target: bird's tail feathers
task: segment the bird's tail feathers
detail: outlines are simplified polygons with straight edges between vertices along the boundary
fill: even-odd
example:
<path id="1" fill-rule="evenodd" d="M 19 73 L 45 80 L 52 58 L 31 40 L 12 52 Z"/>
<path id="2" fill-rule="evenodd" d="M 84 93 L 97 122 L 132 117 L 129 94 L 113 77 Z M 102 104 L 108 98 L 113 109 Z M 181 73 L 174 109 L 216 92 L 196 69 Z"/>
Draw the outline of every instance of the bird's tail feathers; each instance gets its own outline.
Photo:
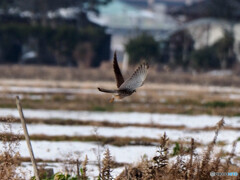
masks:
<path id="1" fill-rule="evenodd" d="M 116 93 L 118 91 L 116 90 L 109 90 L 102 88 L 98 88 L 99 91 L 107 93 Z"/>

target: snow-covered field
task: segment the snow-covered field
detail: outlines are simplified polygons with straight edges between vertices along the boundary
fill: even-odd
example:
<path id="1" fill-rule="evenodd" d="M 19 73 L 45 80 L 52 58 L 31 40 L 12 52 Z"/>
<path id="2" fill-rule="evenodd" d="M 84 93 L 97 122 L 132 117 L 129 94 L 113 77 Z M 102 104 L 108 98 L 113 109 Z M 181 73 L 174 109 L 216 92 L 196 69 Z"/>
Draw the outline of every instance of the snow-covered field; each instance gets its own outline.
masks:
<path id="1" fill-rule="evenodd" d="M 98 90 L 96 89 L 89 89 L 83 88 L 85 89 L 73 88 L 56 88 L 38 87 L 24 87 L 14 86 L 4 87 L 0 86 L 0 92 L 13 92 L 30 93 L 66 93 L 83 94 L 100 94 Z"/>
<path id="2" fill-rule="evenodd" d="M 183 140 L 189 140 L 193 138 L 198 142 L 205 144 L 211 142 L 214 136 L 214 131 L 197 131 L 185 129 L 178 130 L 172 129 L 147 128 L 143 127 L 134 127 L 134 126 L 114 128 L 108 127 L 104 127 L 82 126 L 52 125 L 38 124 L 31 124 L 27 126 L 29 130 L 28 130 L 30 135 L 36 135 L 42 134 L 52 136 L 89 136 L 94 135 L 96 130 L 99 136 L 110 137 L 115 137 L 113 136 L 121 137 L 125 137 L 138 138 L 145 137 L 149 138 L 158 139 L 166 132 L 170 139 L 174 141 Z M 240 133 L 238 131 L 228 130 L 223 130 L 218 136 L 218 140 L 230 143 L 240 137 Z M 13 124 L 12 127 L 15 132 L 21 132 L 21 124 Z M 3 125 L 2 127 L 0 123 L 0 131 L 3 132 L 4 130 Z"/>
<path id="3" fill-rule="evenodd" d="M 192 137 L 197 142 L 203 144 L 195 150 L 199 153 L 203 152 L 206 148 L 208 143 L 211 142 L 215 134 L 214 127 L 223 117 L 227 128 L 220 131 L 217 140 L 220 144 L 214 148 L 216 152 L 222 149 L 229 152 L 232 150 L 232 143 L 240 137 L 240 133 L 238 128 L 240 128 L 240 117 L 228 117 L 204 115 L 191 115 L 169 114 L 134 112 L 109 112 L 83 111 L 32 109 L 28 109 L 24 108 L 24 114 L 26 118 L 31 118 L 31 123 L 27 125 L 28 129 L 30 135 L 65 136 L 71 137 L 76 136 L 86 136 L 97 135 L 105 138 L 118 137 L 141 138 L 141 137 L 159 140 L 165 131 L 167 135 L 172 142 L 180 140 L 189 141 Z M 64 160 L 69 157 L 74 159 L 79 158 L 83 160 L 87 154 L 89 161 L 88 174 L 92 177 L 98 175 L 98 169 L 96 165 L 98 153 L 102 159 L 105 148 L 109 148 L 111 154 L 114 160 L 119 163 L 138 163 L 144 155 L 151 158 L 156 154 L 157 146 L 153 144 L 148 146 L 138 145 L 128 145 L 120 147 L 108 144 L 103 146 L 98 142 L 64 141 L 59 141 L 33 140 L 32 145 L 36 157 L 46 161 L 51 160 L 55 161 L 60 160 Z M 63 84 L 51 86 L 51 82 L 46 86 L 43 84 L 37 87 L 29 82 L 24 85 L 14 84 L 14 82 L 5 86 L 0 84 L 0 98 L 14 99 L 17 94 L 23 99 L 32 100 L 51 99 L 51 96 L 58 93 L 62 93 L 66 94 L 68 100 L 78 95 L 91 94 L 95 95 L 100 94 L 94 86 L 84 85 L 75 84 L 68 87 Z M 201 90 L 212 95 L 222 93 L 222 97 L 226 97 L 230 99 L 240 99 L 240 88 L 222 87 L 206 87 L 202 88 L 197 86 L 176 86 L 170 85 L 162 86 L 152 85 L 151 88 L 157 91 L 158 97 L 165 96 L 177 97 L 178 96 L 187 96 L 189 91 L 197 92 Z M 50 121 L 54 119 L 54 123 L 58 120 L 65 121 L 71 120 L 76 121 L 88 122 L 88 125 L 74 125 L 44 124 L 44 120 Z M 0 117 L 11 117 L 20 118 L 16 108 L 0 108 Z M 20 141 L 19 146 L 19 152 L 22 157 L 29 157 L 27 146 L 25 141 Z M 59 162 L 49 162 L 48 166 L 54 168 L 55 172 L 63 170 L 63 163 Z M 12 129 L 14 134 L 24 134 L 20 123 L 12 123 Z M 102 126 L 92 126 L 91 123 L 96 122 L 118 124 L 123 126 L 106 127 Z M 32 172 L 30 163 L 23 163 L 21 168 Z M 147 84 L 143 89 L 137 93 L 144 97 L 149 87 Z M 125 168 L 123 167 L 115 168 L 112 174 L 117 175 Z M 7 132 L 4 126 L 7 124 L 3 122 L 0 125 L 0 133 Z M 238 143 L 236 149 L 239 156 L 240 143 Z M 38 119 L 43 120 L 40 125 Z M 0 150 L 4 145 L 0 143 Z M 172 145 L 169 150 L 172 151 L 173 147 Z M 161 125 L 166 127 L 161 129 Z M 207 129 L 211 126 L 211 130 Z"/>
<path id="4" fill-rule="evenodd" d="M 67 159 L 67 157 L 73 158 L 80 157 L 81 160 L 84 160 L 86 154 L 90 162 L 96 162 L 98 150 L 99 149 L 102 158 L 104 151 L 109 147 L 111 154 L 116 162 L 123 163 L 132 163 L 140 161 L 143 155 L 148 155 L 146 156 L 151 157 L 156 154 L 157 147 L 152 146 L 128 146 L 118 147 L 110 145 L 102 146 L 95 142 L 75 142 L 63 141 L 59 142 L 55 141 L 56 142 L 44 141 L 32 141 L 32 145 L 36 158 L 39 158 L 47 160 L 54 160 L 58 159 L 63 160 Z M 29 157 L 28 152 L 27 146 L 25 141 L 20 141 L 19 147 L 20 153 L 23 157 Z"/>
<path id="5" fill-rule="evenodd" d="M 130 113 L 118 112 L 101 112 L 79 111 L 52 110 L 38 110 L 24 109 L 24 114 L 26 118 L 55 119 L 59 119 L 66 120 L 70 119 L 73 120 L 98 121 L 103 122 L 101 121 L 106 121 L 114 123 L 127 123 L 132 124 L 136 123 L 143 124 L 149 124 L 172 125 L 183 125 L 188 127 L 197 128 L 211 126 L 215 126 L 217 122 L 219 122 L 223 117 L 221 116 L 197 115 L 192 116 L 192 115 L 167 114 L 147 113 L 134 112 Z M 224 117 L 224 122 L 225 120 L 226 125 L 236 127 L 240 127 L 240 117 Z M 3 108 L 5 109 L 0 109 L 1 116 L 8 116 L 19 117 L 17 109 Z"/>
<path id="6" fill-rule="evenodd" d="M 184 140 L 189 142 L 192 137 L 198 142 L 199 142 L 205 145 L 197 150 L 200 152 L 206 148 L 207 143 L 211 142 L 214 136 L 214 130 L 209 131 L 203 130 L 195 130 L 191 128 L 201 128 L 214 126 L 223 117 L 215 116 L 201 115 L 197 116 L 170 114 L 133 113 L 107 112 L 68 111 L 56 110 L 38 110 L 24 109 L 24 114 L 26 118 L 49 119 L 57 119 L 66 120 L 71 119 L 77 121 L 104 121 L 114 123 L 126 123 L 130 126 L 118 127 L 96 127 L 88 125 L 84 126 L 70 125 L 62 125 L 32 124 L 28 124 L 28 130 L 30 135 L 38 135 L 59 136 L 63 135 L 70 136 L 90 136 L 97 132 L 98 136 L 111 137 L 115 136 L 120 137 L 126 137 L 137 138 L 146 137 L 155 139 L 159 139 L 165 131 L 167 135 L 172 141 Z M 83 142 L 63 141 L 59 142 L 55 141 L 32 141 L 32 145 L 35 153 L 36 158 L 48 160 L 64 159 L 67 155 L 71 154 L 73 158 L 75 154 L 80 154 L 83 160 L 86 154 L 88 157 L 90 162 L 96 162 L 98 151 L 103 156 L 104 149 L 108 147 L 115 161 L 121 163 L 132 163 L 140 161 L 142 156 L 146 155 L 151 158 L 155 155 L 157 148 L 156 146 L 128 146 L 118 147 L 111 145 L 102 146 L 96 142 Z M 233 141 L 240 137 L 240 132 L 236 130 L 221 130 L 218 136 L 218 141 L 223 141 L 225 144 L 221 148 L 227 151 L 231 151 L 231 145 Z M 181 125 L 186 126 L 182 129 L 167 129 L 143 127 L 134 126 L 135 123 L 144 125 L 150 124 L 167 125 L 172 126 Z M 224 117 L 227 126 L 232 127 L 240 127 L 240 117 Z M 8 117 L 6 116 L 19 117 L 16 109 L 3 109 L 0 109 L 1 116 Z M 28 157 L 28 153 L 26 143 L 20 140 L 19 149 L 21 156 Z M 22 128 L 20 123 L 13 123 L 12 126 L 13 133 L 18 133 L 23 134 Z M 4 132 L 5 123 L 1 123 L 0 127 L 0 131 Z M 59 166 L 55 166 L 55 170 L 60 168 L 60 162 Z M 92 174 L 97 174 L 97 172 L 93 170 Z M 96 169 L 93 164 L 91 169 Z M 237 149 L 240 147 L 237 144 Z"/>

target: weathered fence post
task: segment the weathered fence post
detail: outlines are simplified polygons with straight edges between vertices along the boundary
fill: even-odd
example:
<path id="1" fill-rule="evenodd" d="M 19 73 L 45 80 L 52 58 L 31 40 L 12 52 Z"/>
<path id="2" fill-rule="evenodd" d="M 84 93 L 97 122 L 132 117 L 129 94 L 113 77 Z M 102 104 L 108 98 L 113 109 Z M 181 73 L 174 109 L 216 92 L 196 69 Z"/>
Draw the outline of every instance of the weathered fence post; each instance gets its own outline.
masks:
<path id="1" fill-rule="evenodd" d="M 17 95 L 16 99 L 16 103 L 19 113 L 22 125 L 24 132 L 25 137 L 27 144 L 30 155 L 30 156 L 34 170 L 34 173 L 36 180 L 40 180 L 38 173 L 37 165 L 35 160 L 31 144 L 29 136 L 27 129 L 26 123 L 22 109 L 19 97 Z"/>

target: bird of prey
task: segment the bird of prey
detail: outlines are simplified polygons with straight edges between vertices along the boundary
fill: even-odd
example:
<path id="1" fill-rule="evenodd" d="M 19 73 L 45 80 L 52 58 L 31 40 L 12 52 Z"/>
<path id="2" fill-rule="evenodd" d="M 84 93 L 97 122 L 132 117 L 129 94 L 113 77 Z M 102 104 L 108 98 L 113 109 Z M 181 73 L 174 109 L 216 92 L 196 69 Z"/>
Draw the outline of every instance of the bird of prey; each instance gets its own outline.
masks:
<path id="1" fill-rule="evenodd" d="M 113 66 L 117 87 L 117 89 L 110 90 L 102 88 L 98 88 L 98 90 L 105 93 L 109 93 L 114 94 L 109 102 L 113 102 L 115 98 L 116 99 L 124 99 L 122 98 L 132 95 L 135 91 L 136 93 L 136 88 L 142 86 L 146 78 L 148 71 L 149 65 L 145 62 L 140 65 L 129 78 L 125 81 L 124 80 L 123 76 L 119 67 L 117 60 L 116 52 L 114 53 Z"/>

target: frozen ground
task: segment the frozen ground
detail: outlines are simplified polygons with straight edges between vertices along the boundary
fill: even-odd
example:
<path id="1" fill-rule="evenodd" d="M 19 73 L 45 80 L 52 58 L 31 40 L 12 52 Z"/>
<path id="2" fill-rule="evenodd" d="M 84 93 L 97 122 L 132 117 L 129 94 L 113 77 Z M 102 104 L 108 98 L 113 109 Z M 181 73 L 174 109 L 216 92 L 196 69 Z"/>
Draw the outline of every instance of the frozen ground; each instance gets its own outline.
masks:
<path id="1" fill-rule="evenodd" d="M 56 93 L 73 94 L 101 94 L 97 89 L 98 86 L 115 87 L 114 81 L 110 83 L 108 82 L 85 82 L 87 83 L 81 82 L 62 82 L 40 81 L 34 82 L 36 81 L 28 81 L 20 80 L 22 81 L 6 80 L 0 80 L 0 92 L 7 93 L 16 93 L 20 94 L 27 93 L 37 93 L 52 94 Z M 200 92 L 204 94 L 221 94 L 219 95 L 228 99 L 240 99 L 240 88 L 236 87 L 216 86 L 210 86 L 190 85 L 168 84 L 156 84 L 148 83 L 137 93 L 144 96 L 146 95 L 146 90 L 152 90 L 157 92 L 160 96 L 164 95 L 165 96 L 183 96 L 187 97 L 189 93 L 196 92 Z M 10 98 L 13 96 L 7 96 L 6 97 Z M 28 98 L 32 99 L 30 96 Z"/>
<path id="2" fill-rule="evenodd" d="M 111 154 L 116 162 L 123 163 L 131 163 L 136 162 L 141 160 L 141 156 L 146 155 L 150 157 L 156 153 L 156 147 L 154 146 L 148 147 L 150 146 L 130 146 L 118 147 L 110 145 L 107 145 L 103 147 L 96 142 L 75 142 L 63 141 L 59 142 L 41 141 L 32 141 L 32 145 L 36 158 L 51 160 L 62 159 L 62 160 L 67 159 L 69 156 L 73 159 L 80 156 L 84 160 L 86 154 L 88 157 L 89 161 L 93 161 L 96 162 L 98 151 L 99 151 L 102 158 L 104 152 L 107 147 L 110 149 Z M 20 155 L 24 157 L 29 157 L 27 146 L 25 141 L 20 141 L 19 148 Z M 2 143 L 0 143 L 0 148 L 2 148 Z"/>
<path id="3" fill-rule="evenodd" d="M 197 116 L 170 114 L 133 113 L 105 112 L 70 111 L 54 110 L 38 110 L 24 109 L 24 113 L 26 118 L 51 119 L 59 119 L 66 120 L 70 119 L 78 121 L 78 120 L 89 121 L 105 121 L 119 123 L 127 123 L 131 125 L 129 126 L 112 128 L 113 127 L 104 127 L 65 125 L 27 124 L 30 135 L 38 134 L 42 134 L 50 136 L 56 135 L 79 136 L 84 136 L 93 135 L 96 128 L 98 136 L 111 137 L 115 136 L 122 137 L 146 137 L 158 139 L 165 132 L 172 142 L 180 139 L 190 141 L 190 138 L 194 138 L 195 140 L 206 145 L 197 148 L 196 152 L 201 153 L 207 148 L 206 144 L 213 140 L 214 135 L 214 131 L 192 130 L 190 128 L 202 128 L 216 125 L 216 123 L 223 117 L 215 116 L 201 115 Z M 119 147 L 111 145 L 102 146 L 96 142 L 52 141 L 31 141 L 36 158 L 40 158 L 44 160 L 62 160 L 71 158 L 75 159 L 80 157 L 82 161 L 87 154 L 89 161 L 89 175 L 93 177 L 98 175 L 98 170 L 96 164 L 97 155 L 100 154 L 102 159 L 106 147 L 110 149 L 111 154 L 116 162 L 121 163 L 138 163 L 144 155 L 145 155 L 151 158 L 156 154 L 157 146 L 127 146 Z M 240 132 L 236 130 L 220 130 L 217 141 L 224 141 L 225 144 L 221 146 L 216 146 L 214 152 L 218 152 L 222 149 L 229 152 L 232 150 L 232 142 L 240 137 Z M 167 129 L 140 127 L 133 126 L 135 123 L 142 124 L 156 124 L 173 126 L 180 125 L 186 126 L 182 129 Z M 17 109 L 7 109 L 1 108 L 0 113 L 1 117 L 11 116 L 15 117 L 19 117 Z M 225 117 L 226 125 L 234 127 L 240 127 L 240 117 Z M 27 158 L 29 155 L 25 141 L 20 141 L 19 148 L 20 155 Z M 22 134 L 21 124 L 13 122 L 12 127 L 13 132 Z M 63 169 L 61 163 L 48 163 L 48 167 L 53 167 L 56 172 Z M 118 175 L 123 169 L 123 167 L 114 170 L 113 174 Z M 5 123 L 0 123 L 0 132 L 6 132 L 4 128 Z M 29 164 L 25 163 L 26 167 L 21 167 L 27 170 L 32 168 Z M 239 153 L 240 145 L 238 142 L 236 149 L 238 155 Z M 0 142 L 0 150 L 4 144 Z M 173 147 L 169 148 L 172 152 Z"/>
<path id="4" fill-rule="evenodd" d="M 59 142 L 37 141 L 32 141 L 32 144 L 35 155 L 35 157 L 47 160 L 54 160 L 58 159 L 63 160 L 70 160 L 70 159 L 74 160 L 79 159 L 80 161 L 84 160 L 86 154 L 89 160 L 88 167 L 88 175 L 92 178 L 98 176 L 98 168 L 96 164 L 96 160 L 99 153 L 102 160 L 103 154 L 108 147 L 113 158 L 116 162 L 129 163 L 135 163 L 140 162 L 143 156 L 147 157 L 151 159 L 156 153 L 157 147 L 132 146 L 118 147 L 108 145 L 104 147 L 100 146 L 96 143 L 74 142 Z M 67 163 L 47 163 L 49 167 L 54 169 L 54 172 L 64 172 L 64 167 L 68 166 Z M 28 153 L 27 146 L 25 141 L 20 141 L 19 150 L 20 154 L 24 157 L 29 157 Z M 32 168 L 29 163 L 23 163 L 21 167 L 25 173 L 27 171 L 33 176 Z M 231 153 L 232 147 L 233 146 L 229 145 L 224 148 L 220 147 L 215 147 L 214 150 L 215 153 L 220 152 L 221 148 Z M 125 167 L 121 167 L 113 170 L 113 176 L 118 175 Z M 202 157 L 204 151 L 207 147 L 203 148 L 197 148 L 196 151 Z M 238 149 L 240 148 L 240 144 L 238 143 L 236 148 L 238 153 Z M 173 156 L 170 160 L 171 162 L 177 159 Z M 2 145 L 0 142 L 0 149 Z"/>
<path id="5" fill-rule="evenodd" d="M 50 119 L 59 119 L 66 120 L 70 119 L 74 120 L 93 121 L 105 121 L 115 123 L 127 123 L 132 124 L 136 123 L 141 124 L 148 124 L 171 125 L 178 126 L 182 125 L 187 127 L 196 128 L 201 128 L 209 126 L 214 126 L 223 118 L 220 116 L 198 115 L 190 115 L 168 114 L 146 113 L 134 112 L 130 113 L 120 112 L 103 112 L 77 111 L 55 110 L 40 110 L 24 109 L 24 114 L 26 118 Z M 4 117 L 8 116 L 19 117 L 17 109 L 1 108 L 0 111 L 0 117 Z M 235 127 L 240 127 L 240 117 L 224 117 L 225 125 Z"/>
<path id="6" fill-rule="evenodd" d="M 120 137 L 125 137 L 138 138 L 145 137 L 149 138 L 158 139 L 166 132 L 167 136 L 173 141 L 181 140 L 189 140 L 193 138 L 198 142 L 205 144 L 211 142 L 215 134 L 214 131 L 194 131 L 183 129 L 179 130 L 171 129 L 162 129 L 154 128 L 136 127 L 132 126 L 128 127 L 121 127 L 117 128 L 105 127 L 81 126 L 54 125 L 36 124 L 28 124 L 28 130 L 30 135 L 38 134 L 38 135 L 42 134 L 52 136 L 60 136 L 64 135 L 69 136 L 87 136 L 94 135 L 96 129 L 98 136 L 111 137 L 115 136 Z M 240 137 L 240 132 L 231 130 L 221 130 L 218 136 L 218 141 L 223 141 L 228 143 L 232 142 Z M 14 133 L 18 133 L 23 134 L 22 127 L 21 129 L 21 124 L 12 124 L 12 128 Z M 4 122 L 0 126 L 0 131 L 4 133 Z"/>
<path id="7" fill-rule="evenodd" d="M 32 145 L 36 159 L 37 158 L 48 160 L 58 160 L 56 159 L 64 160 L 70 157 L 70 158 L 75 159 L 80 157 L 81 160 L 84 160 L 86 154 L 90 162 L 96 162 L 97 156 L 99 153 L 103 158 L 103 154 L 107 148 L 109 148 L 111 154 L 114 160 L 119 163 L 135 163 L 141 161 L 141 158 L 146 155 L 147 157 L 151 158 L 156 154 L 157 146 L 131 146 L 131 145 L 120 147 L 109 145 L 102 146 L 95 142 L 79 142 L 59 141 L 61 142 L 53 141 L 32 141 Z M 19 151 L 21 156 L 25 157 L 29 157 L 27 146 L 25 141 L 20 141 L 19 146 Z M 215 151 L 219 151 L 221 148 L 226 151 L 230 152 L 232 148 L 231 144 L 224 147 L 216 147 Z M 202 153 L 207 146 L 196 149 L 198 153 Z M 240 143 L 238 143 L 236 149 L 238 155 L 239 153 Z M 0 148 L 3 148 L 3 144 L 0 142 Z"/>
<path id="8" fill-rule="evenodd" d="M 98 81 L 94 82 L 66 81 L 62 81 L 40 80 L 29 80 L 23 79 L 19 80 L 11 79 L 0 79 L 0 91 L 19 92 L 57 92 L 62 92 L 65 90 L 73 93 L 77 93 L 81 91 L 76 91 L 80 89 L 93 90 L 91 89 L 97 90 L 97 87 L 101 85 L 104 86 L 111 87 L 115 87 L 115 85 L 114 81 L 108 82 L 104 82 Z M 202 91 L 209 92 L 230 93 L 240 93 L 240 87 L 226 86 L 201 85 L 193 84 L 173 84 L 175 83 L 170 84 L 154 83 L 147 82 L 141 89 L 150 89 L 167 90 L 167 91 L 171 89 L 171 90 L 179 92 L 180 91 Z"/>
<path id="9" fill-rule="evenodd" d="M 157 139 L 165 132 L 172 142 L 180 139 L 190 141 L 190 138 L 194 138 L 198 142 L 204 143 L 195 150 L 200 154 L 207 148 L 206 144 L 213 140 L 214 135 L 214 131 L 190 130 L 194 128 L 202 128 L 215 126 L 222 118 L 221 116 L 197 115 L 162 114 L 133 112 L 134 113 L 116 112 L 98 112 L 78 111 L 56 110 L 41 110 L 24 109 L 24 113 L 25 117 L 33 119 L 54 119 L 82 121 L 95 121 L 102 122 L 104 121 L 114 123 L 127 124 L 130 126 L 112 128 L 111 127 L 76 126 L 64 125 L 28 124 L 29 135 L 40 134 L 51 136 L 57 135 L 78 136 L 85 136 L 94 135 L 96 127 L 98 136 L 111 137 L 116 136 L 138 138 L 145 137 Z M 147 155 L 150 159 L 156 154 L 157 146 L 127 146 L 119 147 L 111 145 L 102 146 L 95 142 L 57 141 L 31 141 L 36 158 L 40 158 L 44 160 L 63 160 L 71 158 L 73 159 L 80 158 L 82 161 L 87 154 L 89 161 L 88 170 L 88 174 L 93 177 L 98 175 L 98 169 L 96 165 L 97 155 L 100 154 L 102 159 L 106 147 L 110 149 L 111 154 L 116 162 L 123 163 L 136 163 L 140 161 L 142 156 Z M 100 94 L 96 88 L 100 83 L 58 82 L 38 81 L 15 81 L 7 80 L 4 82 L 0 79 L 0 98 L 14 99 L 18 95 L 23 99 L 37 100 L 46 99 L 51 99 L 52 95 L 60 93 L 65 94 L 67 99 L 73 99 L 80 94 Z M 210 97 L 217 94 L 222 98 L 237 100 L 240 99 L 240 88 L 228 87 L 188 85 L 177 85 L 147 84 L 138 92 L 143 98 L 147 95 L 145 90 L 150 90 L 155 93 L 160 97 L 187 97 L 193 92 L 206 94 Z M 240 137 L 240 132 L 236 130 L 220 130 L 217 141 L 225 141 L 214 148 L 214 152 L 218 152 L 222 149 L 229 152 L 232 150 L 232 142 Z M 19 117 L 17 109 L 4 108 L 0 108 L 0 117 L 4 117 L 8 116 Z M 224 117 L 227 126 L 240 128 L 240 117 Z M 19 148 L 20 155 L 24 157 L 29 157 L 27 146 L 25 141 L 20 141 Z M 134 124 L 161 125 L 172 126 L 172 128 L 167 129 L 140 127 L 134 126 Z M 63 163 L 48 163 L 48 167 L 53 167 L 56 172 L 65 170 Z M 12 127 L 14 133 L 22 133 L 21 125 L 13 122 Z M 32 171 L 31 163 L 23 163 L 21 168 Z M 118 175 L 125 167 L 121 167 L 113 170 L 113 175 Z M 0 123 L 0 133 L 5 131 L 3 127 L 4 123 Z M 237 156 L 239 155 L 240 143 L 238 143 L 236 149 Z M 108 87 L 113 87 L 113 82 L 109 83 L 102 83 Z M 174 129 L 173 126 L 185 126 L 181 129 Z M 0 141 L 0 150 L 3 145 Z M 174 147 L 170 147 L 171 152 Z M 176 159 L 175 156 L 172 160 Z"/>
<path id="10" fill-rule="evenodd" d="M 28 87 L 10 86 L 0 86 L 0 91 L 5 92 L 13 92 L 30 93 L 65 93 L 82 94 L 100 94 L 100 93 L 97 89 L 93 89 L 81 88 L 83 89 L 75 88 L 57 88 L 39 87 Z"/>

